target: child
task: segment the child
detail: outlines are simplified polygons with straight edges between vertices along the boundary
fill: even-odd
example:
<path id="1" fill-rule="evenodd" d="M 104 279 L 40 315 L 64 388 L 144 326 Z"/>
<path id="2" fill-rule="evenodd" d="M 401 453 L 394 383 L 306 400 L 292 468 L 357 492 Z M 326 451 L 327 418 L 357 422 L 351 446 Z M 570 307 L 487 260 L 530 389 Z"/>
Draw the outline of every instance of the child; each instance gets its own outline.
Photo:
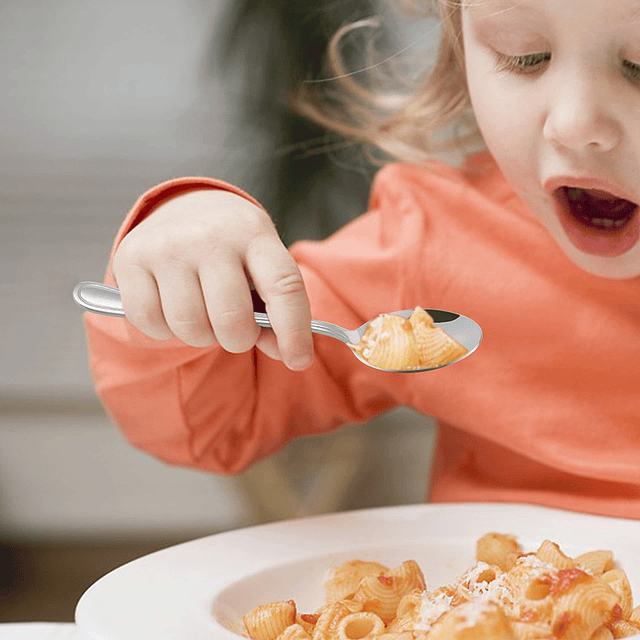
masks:
<path id="1" fill-rule="evenodd" d="M 373 87 L 356 86 L 353 77 L 345 77 L 347 113 L 335 112 L 335 96 L 327 109 L 300 98 L 313 118 L 406 161 L 386 165 L 375 177 L 369 211 L 325 241 L 301 241 L 286 250 L 266 212 L 247 193 L 210 178 L 183 178 L 159 185 L 138 199 L 116 238 L 106 282 L 120 287 L 128 321 L 93 314 L 86 317 L 92 370 L 100 397 L 131 443 L 169 462 L 221 473 L 237 473 L 300 435 L 324 433 L 404 404 L 435 417 L 439 426 L 429 499 L 438 502 L 477 501 L 524 502 L 640 519 L 640 212 L 640 0 L 436 0 L 443 39 L 432 75 L 404 105 L 376 98 Z M 309 333 L 311 317 L 354 328 L 381 313 L 418 306 L 456 311 L 475 319 L 484 331 L 483 343 L 473 356 L 441 370 L 417 374 L 386 373 L 364 366 L 343 343 Z M 454 168 L 429 160 L 430 141 L 445 125 L 462 122 L 470 105 L 487 149 Z M 257 293 L 266 306 L 275 331 L 259 330 L 251 317 Z M 390 116 L 380 115 L 383 105 L 394 104 Z"/>

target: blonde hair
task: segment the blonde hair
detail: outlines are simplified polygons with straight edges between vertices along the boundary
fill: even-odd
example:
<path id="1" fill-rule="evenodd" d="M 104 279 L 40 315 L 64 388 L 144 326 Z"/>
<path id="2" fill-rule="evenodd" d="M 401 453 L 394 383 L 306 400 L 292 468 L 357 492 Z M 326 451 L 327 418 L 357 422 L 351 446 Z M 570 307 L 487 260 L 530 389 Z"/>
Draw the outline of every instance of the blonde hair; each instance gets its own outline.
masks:
<path id="1" fill-rule="evenodd" d="M 461 0 L 395 0 L 395 4 L 415 16 L 438 18 L 441 28 L 441 38 L 434 65 L 411 81 L 388 73 L 395 66 L 389 58 L 381 63 L 376 57 L 373 38 L 369 38 L 367 73 L 353 73 L 346 68 L 341 53 L 341 46 L 345 37 L 361 30 L 380 27 L 380 17 L 375 17 L 344 25 L 331 39 L 326 51 L 329 81 L 302 83 L 291 97 L 291 106 L 299 113 L 348 140 L 363 143 L 371 162 L 382 164 L 390 159 L 428 165 L 439 153 L 483 144 L 473 116 L 466 83 L 461 32 Z M 402 90 L 389 84 L 402 84 Z"/>

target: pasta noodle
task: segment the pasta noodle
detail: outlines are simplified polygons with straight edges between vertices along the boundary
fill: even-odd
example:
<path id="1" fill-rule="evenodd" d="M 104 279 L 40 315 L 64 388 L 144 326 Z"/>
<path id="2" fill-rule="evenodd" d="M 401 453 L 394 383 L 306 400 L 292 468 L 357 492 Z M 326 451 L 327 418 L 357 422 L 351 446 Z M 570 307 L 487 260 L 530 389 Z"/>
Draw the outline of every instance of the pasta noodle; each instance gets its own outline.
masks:
<path id="1" fill-rule="evenodd" d="M 575 558 L 574 561 L 576 565 L 592 575 L 601 575 L 606 571 L 613 569 L 614 567 L 613 555 L 611 551 L 605 550 L 598 550 L 585 553 Z"/>
<path id="2" fill-rule="evenodd" d="M 332 571 L 330 577 L 324 584 L 327 603 L 334 602 L 350 595 L 355 592 L 361 580 L 368 575 L 374 575 L 376 576 L 389 571 L 389 568 L 384 565 L 377 562 L 367 562 L 359 560 L 352 560 L 344 563 Z"/>
<path id="3" fill-rule="evenodd" d="M 285 602 L 275 602 L 265 604 L 253 609 L 243 617 L 243 623 L 248 632 L 249 636 L 255 640 L 270 640 L 277 637 L 296 621 L 296 606 L 294 600 L 290 600 Z"/>
<path id="4" fill-rule="evenodd" d="M 467 353 L 467 349 L 452 338 L 441 328 L 435 326 L 432 318 L 423 308 L 417 307 L 408 319 L 392 314 L 381 314 L 369 324 L 358 344 L 349 346 L 370 364 L 383 369 L 405 371 L 443 366 L 458 359 Z"/>
<path id="5" fill-rule="evenodd" d="M 634 608 L 631 585 L 625 572 L 616 566 L 610 550 L 594 550 L 571 558 L 552 540 L 544 540 L 534 553 L 524 553 L 513 535 L 491 532 L 477 540 L 475 564 L 452 583 L 431 589 L 427 588 L 421 569 L 414 560 L 407 560 L 393 570 L 377 562 L 351 560 L 334 569 L 325 582 L 326 603 L 312 613 L 300 613 L 294 600 L 270 602 L 254 608 L 243 617 L 245 635 L 253 640 L 610 640 L 640 635 L 640 605 Z"/>

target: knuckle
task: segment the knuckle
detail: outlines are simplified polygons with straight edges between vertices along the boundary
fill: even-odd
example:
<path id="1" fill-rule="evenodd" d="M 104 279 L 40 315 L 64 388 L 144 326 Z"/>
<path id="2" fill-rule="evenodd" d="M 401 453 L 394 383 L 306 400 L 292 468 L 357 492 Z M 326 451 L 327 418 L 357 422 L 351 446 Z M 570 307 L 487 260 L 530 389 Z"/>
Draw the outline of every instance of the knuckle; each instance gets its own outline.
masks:
<path id="1" fill-rule="evenodd" d="M 279 236 L 275 225 L 271 217 L 267 213 L 260 209 L 252 211 L 247 223 L 250 224 L 256 239 L 263 237 L 266 237 L 270 239 L 275 238 L 279 240 Z"/>
<path id="2" fill-rule="evenodd" d="M 158 238 L 153 249 L 150 248 L 150 254 L 161 258 L 163 265 L 168 264 L 172 266 L 181 266 L 185 263 L 188 254 L 189 242 L 182 234 L 165 234 L 160 238 Z"/>
<path id="3" fill-rule="evenodd" d="M 178 235 L 164 237 L 158 241 L 158 245 L 151 253 L 150 259 L 161 263 L 163 268 L 178 270 L 196 268 L 205 262 L 225 262 L 229 259 L 230 247 L 228 238 L 219 230 L 208 228 L 194 228 Z"/>
<path id="4" fill-rule="evenodd" d="M 298 270 L 281 273 L 276 276 L 271 285 L 268 293 L 272 296 L 284 296 L 298 294 L 304 292 L 305 289 L 302 277 Z"/>
<path id="5" fill-rule="evenodd" d="M 117 249 L 114 259 L 124 263 L 132 262 L 138 257 L 145 246 L 145 243 L 141 242 L 138 237 L 137 230 L 135 228 L 123 237 Z"/>
<path id="6" fill-rule="evenodd" d="M 247 315 L 245 310 L 238 308 L 223 309 L 216 313 L 215 322 L 215 326 L 221 330 L 231 330 L 245 323 Z"/>
<path id="7" fill-rule="evenodd" d="M 152 262 L 149 258 L 155 254 L 147 248 L 140 247 L 138 243 L 131 243 L 125 237 L 116 252 L 113 259 L 112 270 L 116 280 L 123 278 L 131 279 L 148 272 L 152 267 Z"/>

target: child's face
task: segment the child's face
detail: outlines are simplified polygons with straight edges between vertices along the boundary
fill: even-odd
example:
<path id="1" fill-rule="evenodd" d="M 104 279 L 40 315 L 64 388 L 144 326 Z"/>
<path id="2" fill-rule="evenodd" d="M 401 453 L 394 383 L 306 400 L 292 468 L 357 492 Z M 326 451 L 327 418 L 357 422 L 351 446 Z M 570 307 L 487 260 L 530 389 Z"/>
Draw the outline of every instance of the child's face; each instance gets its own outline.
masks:
<path id="1" fill-rule="evenodd" d="M 640 211 L 634 204 L 640 203 L 640 0 L 467 0 L 462 19 L 468 86 L 476 118 L 487 145 L 507 178 L 575 264 L 594 274 L 617 279 L 640 276 Z"/>

